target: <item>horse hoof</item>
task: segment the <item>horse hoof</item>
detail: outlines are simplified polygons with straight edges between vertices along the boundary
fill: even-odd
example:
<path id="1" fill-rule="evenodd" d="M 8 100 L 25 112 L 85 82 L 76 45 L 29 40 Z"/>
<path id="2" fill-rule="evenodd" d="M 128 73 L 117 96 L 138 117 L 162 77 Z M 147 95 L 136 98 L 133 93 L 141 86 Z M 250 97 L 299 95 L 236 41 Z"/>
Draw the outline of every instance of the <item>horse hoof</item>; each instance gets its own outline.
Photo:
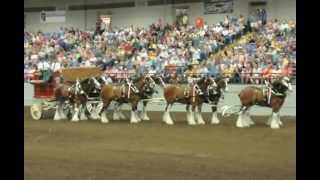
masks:
<path id="1" fill-rule="evenodd" d="M 109 123 L 109 120 L 108 119 L 102 118 L 101 121 L 101 123 Z"/>
<path id="2" fill-rule="evenodd" d="M 144 121 L 149 121 L 151 119 L 149 117 L 145 117 L 141 119 Z"/>
<path id="3" fill-rule="evenodd" d="M 273 129 L 280 129 L 280 126 L 278 125 L 274 125 L 270 127 Z"/>

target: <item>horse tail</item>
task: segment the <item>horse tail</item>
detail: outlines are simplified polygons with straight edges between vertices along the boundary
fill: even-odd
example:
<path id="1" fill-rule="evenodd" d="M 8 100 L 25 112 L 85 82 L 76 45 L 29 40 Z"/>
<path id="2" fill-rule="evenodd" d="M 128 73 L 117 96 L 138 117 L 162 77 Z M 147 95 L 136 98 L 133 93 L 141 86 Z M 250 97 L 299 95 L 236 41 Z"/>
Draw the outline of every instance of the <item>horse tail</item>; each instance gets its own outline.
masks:
<path id="1" fill-rule="evenodd" d="M 242 109 L 242 105 L 236 105 L 228 106 L 230 105 L 226 105 L 222 107 L 221 108 L 222 112 L 222 116 L 224 117 L 226 116 L 230 116 L 230 115 L 239 113 Z"/>

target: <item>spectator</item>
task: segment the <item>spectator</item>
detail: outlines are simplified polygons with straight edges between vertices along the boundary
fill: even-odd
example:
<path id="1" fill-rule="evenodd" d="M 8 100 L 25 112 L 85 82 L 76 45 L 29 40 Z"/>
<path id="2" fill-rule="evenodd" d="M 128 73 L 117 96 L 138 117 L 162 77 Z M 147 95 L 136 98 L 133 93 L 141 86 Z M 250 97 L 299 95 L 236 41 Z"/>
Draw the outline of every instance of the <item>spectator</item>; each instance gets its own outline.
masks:
<path id="1" fill-rule="evenodd" d="M 252 73 L 243 77 L 243 73 L 253 71 L 258 71 L 263 65 L 266 54 L 271 53 L 272 64 L 283 67 L 287 64 L 295 59 L 295 22 L 291 21 L 287 22 L 275 20 L 267 22 L 266 26 L 261 26 L 258 21 L 267 21 L 263 18 L 265 10 L 260 10 L 260 19 L 251 14 L 248 18 L 249 25 L 255 28 L 256 33 L 243 34 L 243 31 L 245 18 L 241 15 L 238 18 L 226 16 L 221 23 L 213 24 L 215 25 L 206 24 L 204 29 L 198 29 L 191 26 L 184 28 L 180 28 L 167 24 L 163 28 L 153 25 L 148 28 L 141 28 L 125 27 L 94 34 L 94 31 L 82 31 L 78 30 L 61 28 L 58 32 L 52 33 L 25 33 L 24 43 L 25 53 L 25 59 L 24 63 L 38 64 L 41 56 L 45 53 L 45 61 L 61 62 L 61 67 L 83 67 L 102 66 L 106 69 L 125 71 L 125 68 L 131 69 L 133 65 L 140 66 L 137 70 L 143 72 L 146 67 L 155 66 L 157 71 L 163 71 L 165 66 L 169 64 L 175 66 L 175 71 L 181 71 L 180 66 L 184 66 L 194 60 L 199 61 L 207 68 L 203 67 L 200 70 L 208 69 L 211 75 L 215 76 L 220 73 L 225 73 L 229 75 L 228 68 L 234 68 L 233 77 L 245 79 L 256 78 Z M 230 47 L 230 43 L 239 38 L 236 44 L 236 48 Z M 255 62 L 254 68 L 247 66 L 248 62 Z M 217 57 L 215 62 L 205 63 L 212 60 L 213 56 Z M 280 53 L 284 53 L 285 58 L 281 60 Z M 225 52 L 225 48 L 228 49 L 223 57 L 218 57 Z"/>

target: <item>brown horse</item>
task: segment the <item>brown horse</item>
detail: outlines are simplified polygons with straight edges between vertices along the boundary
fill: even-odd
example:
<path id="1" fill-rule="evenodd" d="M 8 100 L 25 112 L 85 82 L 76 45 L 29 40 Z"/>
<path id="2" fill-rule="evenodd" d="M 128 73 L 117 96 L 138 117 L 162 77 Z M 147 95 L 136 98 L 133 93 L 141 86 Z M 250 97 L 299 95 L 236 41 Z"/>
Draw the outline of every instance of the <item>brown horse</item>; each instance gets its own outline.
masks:
<path id="1" fill-rule="evenodd" d="M 94 97 L 98 98 L 101 89 L 101 85 L 94 76 L 90 78 L 87 78 L 81 81 L 79 80 L 76 81 L 73 99 L 74 111 L 73 116 L 71 121 L 73 122 L 77 122 L 80 120 L 87 120 L 88 118 L 86 114 L 87 107 L 86 106 L 89 99 L 90 98 L 94 98 Z M 99 117 L 94 117 L 92 118 L 96 119 Z"/>
<path id="2" fill-rule="evenodd" d="M 75 87 L 73 84 L 69 83 L 63 83 L 65 84 L 60 84 L 55 90 L 55 98 L 57 103 L 56 112 L 55 110 L 54 120 L 68 119 L 65 113 L 63 111 L 64 106 L 73 104 L 74 103 L 75 91 Z"/>
<path id="3" fill-rule="evenodd" d="M 137 107 L 139 102 L 144 94 L 145 90 L 144 89 L 147 83 L 146 83 L 149 78 L 149 76 L 142 76 L 131 82 L 127 81 L 127 83 L 122 85 L 114 85 L 108 84 L 103 86 L 100 95 L 103 103 L 103 107 L 101 115 L 101 122 L 104 123 L 108 123 L 109 121 L 107 117 L 106 118 L 107 109 L 110 104 L 112 101 L 116 101 L 118 104 L 129 103 L 131 104 L 131 113 L 130 122 L 133 123 L 137 123 L 141 121 L 137 113 Z M 118 111 L 118 109 L 115 110 Z"/>
<path id="4" fill-rule="evenodd" d="M 282 124 L 280 120 L 279 112 L 284 102 L 287 95 L 287 91 L 292 91 L 291 80 L 287 77 L 283 77 L 275 80 L 271 85 L 271 87 L 264 88 L 264 89 L 253 86 L 246 87 L 238 95 L 240 99 L 241 103 L 240 110 L 238 110 L 234 113 L 240 113 L 235 126 L 242 128 L 243 127 L 248 127 L 254 123 L 250 117 L 249 110 L 252 106 L 256 105 L 260 106 L 269 107 L 272 109 L 272 114 L 267 123 L 271 128 L 276 129 L 280 128 Z M 230 109 L 236 106 L 227 106 L 223 108 L 223 115 Z M 232 112 L 228 114 L 233 114 Z"/>
<path id="5" fill-rule="evenodd" d="M 155 89 L 157 77 L 153 75 L 146 75 L 146 82 L 142 90 L 142 91 L 143 92 L 138 94 L 142 100 L 143 106 L 140 116 L 141 120 L 147 121 L 150 120 L 150 119 L 147 114 L 147 108 L 148 100 L 150 100 L 155 92 L 156 94 L 157 92 Z M 120 106 L 124 103 L 118 102 L 115 105 L 115 107 L 113 115 L 113 120 L 115 120 L 126 119 L 125 115 L 120 111 Z"/>
<path id="6" fill-rule="evenodd" d="M 202 77 L 200 80 L 195 83 L 190 87 L 190 85 L 170 85 L 166 86 L 162 79 L 161 81 L 164 87 L 164 97 L 167 103 L 163 117 L 163 121 L 167 124 L 169 125 L 173 125 L 174 124 L 172 119 L 170 115 L 170 111 L 169 106 L 170 104 L 170 109 L 175 102 L 186 104 L 187 116 L 187 121 L 189 125 L 195 125 L 197 124 L 195 120 L 194 119 L 194 115 L 196 107 L 198 107 L 198 111 L 196 115 L 196 117 L 198 124 L 205 124 L 201 115 L 201 106 L 203 102 L 204 104 L 205 98 L 203 98 L 206 92 L 214 85 L 214 82 L 212 78 L 208 77 Z M 192 108 L 191 110 L 190 108 L 190 104 Z"/>

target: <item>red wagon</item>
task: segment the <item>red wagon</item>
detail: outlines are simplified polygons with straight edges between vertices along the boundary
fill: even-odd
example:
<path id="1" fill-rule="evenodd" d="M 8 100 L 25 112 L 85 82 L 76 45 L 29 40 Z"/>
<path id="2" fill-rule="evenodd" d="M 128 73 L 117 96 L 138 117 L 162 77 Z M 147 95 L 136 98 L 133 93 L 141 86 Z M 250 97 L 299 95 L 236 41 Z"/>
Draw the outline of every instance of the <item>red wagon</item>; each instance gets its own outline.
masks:
<path id="1" fill-rule="evenodd" d="M 45 81 L 39 79 L 39 75 L 37 73 L 34 77 L 34 81 L 33 79 L 30 83 L 34 85 L 34 101 L 30 108 L 31 117 L 36 120 L 42 119 L 41 118 L 46 115 L 43 115 L 49 113 L 49 110 L 56 109 L 55 93 L 56 85 L 56 80 L 55 82 L 56 77 L 60 76 L 61 75 L 63 77 L 64 81 L 71 83 L 75 83 L 77 78 L 78 79 L 85 79 L 91 77 L 97 77 L 102 76 L 103 72 L 100 68 L 96 67 L 90 68 L 92 67 L 88 68 L 74 68 L 62 69 L 61 74 L 53 74 L 50 79 L 46 82 L 43 82 Z M 92 104 L 97 104 L 96 100 L 88 102 L 88 106 L 92 107 Z M 68 111 L 68 105 L 67 107 L 66 105 L 67 109 Z"/>
<path id="2" fill-rule="evenodd" d="M 33 119 L 38 120 L 43 116 L 43 112 L 50 109 L 55 107 L 55 103 L 51 103 L 54 101 L 56 83 L 55 79 L 56 75 L 50 76 L 52 77 L 48 80 L 50 81 L 44 82 L 45 81 L 39 79 L 39 74 L 35 74 L 33 79 L 35 79 L 30 82 L 34 85 L 34 96 L 33 94 L 34 101 L 30 108 L 30 112 Z"/>

